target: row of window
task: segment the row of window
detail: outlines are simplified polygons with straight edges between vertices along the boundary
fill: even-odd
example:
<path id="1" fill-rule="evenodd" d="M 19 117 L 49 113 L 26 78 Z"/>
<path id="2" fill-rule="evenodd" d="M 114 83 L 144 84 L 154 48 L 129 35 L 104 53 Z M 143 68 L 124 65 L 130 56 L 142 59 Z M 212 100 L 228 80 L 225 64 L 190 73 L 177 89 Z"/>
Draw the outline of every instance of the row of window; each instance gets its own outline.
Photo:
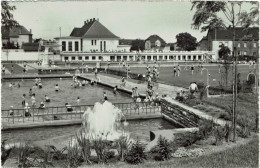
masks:
<path id="1" fill-rule="evenodd" d="M 224 46 L 228 46 L 228 42 L 224 42 L 224 44 L 223 42 L 219 42 L 219 46 L 223 44 L 226 45 Z M 243 45 L 245 49 L 247 46 L 247 42 L 244 42 Z M 239 43 L 241 42 L 237 43 L 237 47 L 240 48 L 241 47 L 241 43 Z M 257 47 L 257 43 L 253 43 L 253 47 L 256 48 Z"/>
<path id="2" fill-rule="evenodd" d="M 75 41 L 74 44 L 74 49 L 75 51 L 79 51 L 79 45 L 78 41 Z M 67 51 L 66 48 L 66 41 L 62 41 L 62 51 Z M 73 45 L 72 41 L 69 41 L 68 44 L 68 51 L 72 51 L 72 45 Z"/>
<path id="3" fill-rule="evenodd" d="M 91 57 L 91 60 L 96 60 L 97 57 L 95 56 L 85 56 L 85 60 L 90 60 Z M 76 59 L 75 55 L 74 57 L 73 55 L 71 58 L 72 61 L 75 61 Z M 79 59 L 77 60 L 83 60 L 83 57 L 81 56 L 76 57 Z M 102 60 L 102 56 L 98 56 L 98 60 Z M 69 60 L 69 57 L 64 57 L 65 60 Z"/>
<path id="4" fill-rule="evenodd" d="M 248 54 L 247 51 L 240 51 L 239 50 L 238 55 L 247 55 Z M 256 52 L 253 52 L 253 56 L 256 56 Z"/>

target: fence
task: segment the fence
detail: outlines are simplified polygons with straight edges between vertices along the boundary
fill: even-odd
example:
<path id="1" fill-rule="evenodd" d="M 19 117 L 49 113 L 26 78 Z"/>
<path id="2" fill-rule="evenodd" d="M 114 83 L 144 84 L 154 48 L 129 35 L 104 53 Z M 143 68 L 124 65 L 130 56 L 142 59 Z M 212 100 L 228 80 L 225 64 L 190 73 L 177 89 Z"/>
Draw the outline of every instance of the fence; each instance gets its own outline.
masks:
<path id="1" fill-rule="evenodd" d="M 81 105 L 79 106 L 71 106 L 72 111 L 71 109 L 70 111 L 69 108 L 65 106 L 59 107 L 47 107 L 43 109 L 37 108 L 31 108 L 29 109 L 29 113 L 26 113 L 25 109 L 20 109 L 2 110 L 2 122 L 13 123 L 13 124 L 17 123 L 21 123 L 40 122 L 56 120 L 70 120 L 81 119 L 85 111 L 89 108 L 93 109 L 94 105 Z M 150 103 L 137 103 L 131 102 L 133 103 L 117 103 L 113 105 L 120 109 L 125 116 L 133 115 L 150 114 L 154 114 L 160 112 L 160 106 L 151 106 Z M 27 115 L 30 114 L 30 116 Z"/>

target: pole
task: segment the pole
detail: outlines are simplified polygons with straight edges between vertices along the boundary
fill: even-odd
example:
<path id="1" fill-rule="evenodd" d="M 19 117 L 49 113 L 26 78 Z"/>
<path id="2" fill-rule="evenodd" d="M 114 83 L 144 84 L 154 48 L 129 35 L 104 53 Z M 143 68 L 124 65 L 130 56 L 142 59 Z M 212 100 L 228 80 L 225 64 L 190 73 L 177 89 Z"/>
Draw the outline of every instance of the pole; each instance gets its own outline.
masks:
<path id="1" fill-rule="evenodd" d="M 59 27 L 60 33 L 60 38 L 61 36 L 61 27 Z"/>

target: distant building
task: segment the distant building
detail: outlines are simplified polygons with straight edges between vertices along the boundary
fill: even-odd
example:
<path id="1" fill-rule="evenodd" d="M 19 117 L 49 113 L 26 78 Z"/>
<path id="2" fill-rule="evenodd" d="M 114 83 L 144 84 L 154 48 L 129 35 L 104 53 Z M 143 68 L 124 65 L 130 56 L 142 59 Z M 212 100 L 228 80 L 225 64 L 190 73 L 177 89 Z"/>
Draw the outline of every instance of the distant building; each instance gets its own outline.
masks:
<path id="1" fill-rule="evenodd" d="M 119 45 L 119 37 L 114 34 L 110 31 L 103 25 L 97 20 L 94 18 L 84 22 L 84 25 L 80 28 L 74 28 L 71 33 L 70 36 L 61 37 L 57 37 L 55 38 L 60 46 L 62 47 L 60 47 L 61 52 L 110 52 L 120 50 L 124 50 L 123 51 L 128 48 L 130 49 L 130 47 L 126 45 Z"/>
<path id="2" fill-rule="evenodd" d="M 4 49 L 8 42 L 13 43 L 16 47 L 18 43 L 19 48 L 22 48 L 23 43 L 32 43 L 32 35 L 31 28 L 29 32 L 24 26 L 14 27 L 10 28 L 12 29 L 8 29 L 7 27 L 3 26 L 1 27 L 2 39 L 2 46 Z"/>
<path id="3" fill-rule="evenodd" d="M 146 39 L 145 42 L 145 50 L 156 51 L 163 51 L 164 47 L 166 46 L 166 42 L 160 37 L 157 35 L 152 35 Z"/>
<path id="4" fill-rule="evenodd" d="M 259 28 L 257 27 L 253 27 L 246 30 L 245 29 L 241 27 L 237 27 L 236 29 L 235 27 L 235 42 L 234 44 L 236 49 L 236 53 L 237 55 L 241 55 L 259 57 Z M 218 52 L 220 48 L 219 46 L 223 44 L 224 45 L 228 47 L 232 52 L 233 50 L 232 41 L 233 37 L 232 33 L 232 29 L 224 29 L 216 28 L 208 31 L 206 38 L 202 41 L 207 40 L 208 45 L 207 46 L 207 50 L 210 51 L 215 51 L 218 58 Z M 205 46 L 202 47 L 206 47 L 206 44 Z"/>
<path id="5" fill-rule="evenodd" d="M 206 36 L 204 36 L 198 43 L 198 45 L 196 49 L 198 51 L 208 51 L 208 41 Z"/>

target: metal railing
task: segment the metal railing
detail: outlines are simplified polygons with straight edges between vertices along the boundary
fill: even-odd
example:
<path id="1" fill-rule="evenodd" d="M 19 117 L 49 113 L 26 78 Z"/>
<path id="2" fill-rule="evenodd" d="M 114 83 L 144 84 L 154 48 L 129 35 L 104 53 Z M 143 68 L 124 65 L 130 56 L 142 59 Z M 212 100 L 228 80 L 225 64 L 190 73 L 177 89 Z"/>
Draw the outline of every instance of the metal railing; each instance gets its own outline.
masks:
<path id="1" fill-rule="evenodd" d="M 1 114 L 2 122 L 13 123 L 13 124 L 18 123 L 22 123 L 41 122 L 57 120 L 72 120 L 81 119 L 84 113 L 88 108 L 93 109 L 94 105 L 80 105 L 78 106 L 70 106 L 70 108 L 66 107 L 67 106 L 55 107 L 47 107 L 43 109 L 37 108 L 29 108 L 29 110 L 22 109 L 18 109 L 2 110 L 2 116 Z M 160 113 L 161 107 L 159 106 L 151 105 L 151 103 L 138 103 L 133 102 L 129 103 L 116 103 L 113 105 L 120 109 L 125 116 L 138 115 L 147 114 L 151 114 Z"/>

